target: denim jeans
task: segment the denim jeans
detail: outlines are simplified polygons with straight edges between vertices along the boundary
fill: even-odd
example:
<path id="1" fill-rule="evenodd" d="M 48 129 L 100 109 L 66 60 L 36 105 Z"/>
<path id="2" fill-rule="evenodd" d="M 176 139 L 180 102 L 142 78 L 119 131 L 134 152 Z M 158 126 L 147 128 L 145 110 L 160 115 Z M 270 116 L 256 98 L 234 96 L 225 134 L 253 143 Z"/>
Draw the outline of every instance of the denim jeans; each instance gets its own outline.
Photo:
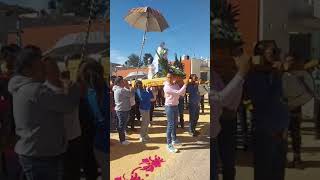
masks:
<path id="1" fill-rule="evenodd" d="M 98 169 L 97 164 L 94 153 L 94 140 L 92 136 L 88 134 L 82 133 L 81 140 L 80 148 L 81 158 L 81 162 L 80 164 L 84 171 L 84 176 L 86 180 L 96 180 L 98 176 Z"/>
<path id="2" fill-rule="evenodd" d="M 7 180 L 24 180 L 24 174 L 23 174 L 21 166 L 19 162 L 19 158 L 17 154 L 15 153 L 14 152 L 13 148 L 9 147 L 9 148 L 4 150 L 4 152 L 0 152 L 0 169 L 0 179 L 2 179 L 2 175 L 3 175 L 5 176 Z M 3 170 L 3 174 L 2 173 Z"/>
<path id="3" fill-rule="evenodd" d="M 236 157 L 236 129 L 237 125 L 236 122 L 237 114 L 235 111 L 231 111 L 226 109 L 224 109 L 222 114 L 220 118 L 221 128 L 221 130 L 218 136 L 218 148 L 221 161 L 222 165 L 222 168 L 223 180 L 233 180 L 235 179 L 236 171 L 235 165 Z"/>
<path id="4" fill-rule="evenodd" d="M 64 167 L 63 166 L 63 156 L 47 157 L 33 157 L 21 156 L 20 154 L 19 158 L 22 168 L 27 180 L 63 180 Z"/>
<path id="5" fill-rule="evenodd" d="M 134 129 L 134 127 L 136 112 L 135 114 L 136 109 L 135 105 L 130 107 L 132 108 L 131 109 L 129 115 L 128 125 L 131 126 L 131 129 Z"/>
<path id="6" fill-rule="evenodd" d="M 178 109 L 179 107 L 179 114 L 183 114 L 184 110 L 184 97 L 180 97 L 179 100 Z"/>
<path id="7" fill-rule="evenodd" d="M 176 140 L 176 128 L 178 119 L 179 109 L 178 111 L 178 106 L 167 106 L 166 105 L 165 110 L 167 117 L 167 144 L 170 144 L 173 143 L 171 142 Z"/>
<path id="8" fill-rule="evenodd" d="M 122 142 L 126 140 L 125 137 L 125 132 L 127 125 L 130 111 L 116 111 L 116 112 L 118 119 L 117 128 L 119 135 L 120 142 Z"/>
<path id="9" fill-rule="evenodd" d="M 283 132 L 275 133 L 271 133 L 259 131 L 256 131 L 255 134 L 254 157 L 254 180 L 284 180 L 285 178 L 286 155 L 287 149 L 287 141 L 286 137 L 282 137 Z"/>
<path id="10" fill-rule="evenodd" d="M 189 125 L 189 131 L 191 132 L 195 132 L 196 126 L 198 122 L 200 110 L 200 108 L 199 104 L 189 103 L 189 112 L 190 116 Z"/>
<path id="11" fill-rule="evenodd" d="M 80 178 L 80 167 L 82 155 L 81 152 L 81 140 L 79 136 L 78 138 L 71 140 L 68 143 L 68 148 L 66 154 L 65 152 L 64 161 L 64 180 L 79 180 Z"/>
<path id="12" fill-rule="evenodd" d="M 155 106 L 155 102 L 151 102 L 150 116 L 150 122 L 152 122 L 153 118 L 153 114 Z"/>
<path id="13" fill-rule="evenodd" d="M 211 143 L 212 151 L 210 151 L 214 154 L 211 157 L 211 180 L 218 180 L 218 172 L 217 168 L 218 158 L 218 150 L 216 140 L 217 139 L 211 138 Z"/>
<path id="14" fill-rule="evenodd" d="M 315 129 L 316 128 L 315 130 L 317 139 L 320 139 L 320 100 L 318 99 L 316 99 L 315 106 L 315 112 L 316 116 L 315 121 L 316 119 L 316 124 L 314 125 L 316 125 Z"/>
<path id="15" fill-rule="evenodd" d="M 184 127 L 184 97 L 180 97 L 179 100 L 178 108 L 179 110 L 179 115 L 180 117 L 179 118 L 181 127 Z"/>
<path id="16" fill-rule="evenodd" d="M 94 150 L 95 156 L 97 160 L 97 162 L 99 165 L 101 169 L 101 178 L 102 180 L 107 179 L 109 179 L 110 174 L 109 171 L 109 161 L 107 156 L 109 155 L 107 154 L 106 153 L 99 150 L 95 148 Z"/>

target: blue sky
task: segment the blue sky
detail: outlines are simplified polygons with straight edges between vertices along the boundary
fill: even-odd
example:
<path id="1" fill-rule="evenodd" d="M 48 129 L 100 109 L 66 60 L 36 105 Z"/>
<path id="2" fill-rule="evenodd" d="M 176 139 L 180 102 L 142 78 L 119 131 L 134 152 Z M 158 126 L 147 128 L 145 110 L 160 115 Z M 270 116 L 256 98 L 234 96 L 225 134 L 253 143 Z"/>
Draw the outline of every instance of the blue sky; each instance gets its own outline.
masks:
<path id="1" fill-rule="evenodd" d="M 169 50 L 169 59 L 174 61 L 174 52 L 179 56 L 186 54 L 198 57 L 210 57 L 210 0 L 111 0 L 110 19 L 110 48 L 111 62 L 123 64 L 127 59 L 128 56 L 133 53 L 139 55 L 143 33 L 143 32 L 128 25 L 124 20 L 125 17 L 129 9 L 142 6 L 149 6 L 159 10 L 167 20 L 170 27 L 163 32 L 153 32 L 147 33 L 147 38 L 144 50 L 144 53 L 150 53 L 154 55 L 157 48 L 162 41 L 166 43 L 166 45 Z"/>
<path id="2" fill-rule="evenodd" d="M 45 8 L 43 9 L 47 8 L 47 7 L 49 0 L 0 0 L 0 2 L 4 2 L 8 4 L 16 4 L 21 6 L 26 7 L 32 8 L 37 10 L 41 9 Z"/>

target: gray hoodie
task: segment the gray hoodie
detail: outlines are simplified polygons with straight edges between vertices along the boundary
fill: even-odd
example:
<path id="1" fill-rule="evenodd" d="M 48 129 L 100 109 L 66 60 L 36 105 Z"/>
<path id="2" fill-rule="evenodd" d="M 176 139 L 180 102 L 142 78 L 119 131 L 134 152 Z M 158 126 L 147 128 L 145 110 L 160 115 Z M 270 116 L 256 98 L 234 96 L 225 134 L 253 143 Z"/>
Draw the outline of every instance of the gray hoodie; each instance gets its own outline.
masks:
<path id="1" fill-rule="evenodd" d="M 122 88 L 119 86 L 115 85 L 113 88 L 114 94 L 115 106 L 115 110 L 118 111 L 130 111 L 131 107 L 130 97 L 134 96 L 134 91 L 128 90 L 130 89 Z"/>
<path id="2" fill-rule="evenodd" d="M 66 151 L 67 143 L 64 126 L 64 115 L 68 112 L 72 112 L 79 102 L 80 96 L 80 92 L 78 86 L 74 86 L 70 88 L 69 94 L 57 94 L 47 87 L 42 83 L 34 81 L 30 78 L 22 76 L 14 76 L 10 81 L 8 87 L 9 92 L 13 95 L 13 110 L 16 127 L 16 134 L 20 137 L 15 147 L 16 154 L 35 157 L 47 157 L 60 155 Z"/>

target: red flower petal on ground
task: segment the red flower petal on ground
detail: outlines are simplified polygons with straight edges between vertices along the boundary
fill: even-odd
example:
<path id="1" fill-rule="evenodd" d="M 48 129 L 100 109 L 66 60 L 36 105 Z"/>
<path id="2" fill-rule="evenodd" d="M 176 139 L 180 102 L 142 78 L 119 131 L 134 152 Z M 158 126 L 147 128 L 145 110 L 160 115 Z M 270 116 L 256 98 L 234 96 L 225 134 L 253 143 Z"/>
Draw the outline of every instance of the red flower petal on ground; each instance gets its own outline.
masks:
<path id="1" fill-rule="evenodd" d="M 139 177 L 137 173 L 136 172 L 133 176 L 132 174 L 130 180 L 143 180 L 140 176 Z"/>
<path id="2" fill-rule="evenodd" d="M 161 167 L 161 164 L 166 161 L 163 160 L 163 159 L 157 156 L 156 155 L 154 160 L 152 160 L 152 165 L 155 167 Z"/>
<path id="3" fill-rule="evenodd" d="M 161 167 L 161 163 L 164 162 L 165 162 L 162 158 L 156 155 L 155 154 L 155 158 L 153 160 L 151 157 L 143 159 L 142 158 L 142 162 L 139 164 L 142 165 L 142 170 L 144 170 L 148 172 L 153 172 L 156 167 Z"/>
<path id="4" fill-rule="evenodd" d="M 121 176 L 115 177 L 114 180 L 128 180 L 125 178 L 125 174 L 124 174 Z"/>
<path id="5" fill-rule="evenodd" d="M 142 167 L 142 170 L 144 170 L 148 172 L 153 172 L 155 168 L 152 164 L 148 164 L 148 165 Z"/>
<path id="6" fill-rule="evenodd" d="M 130 180 L 144 180 L 135 172 L 138 170 L 142 170 L 148 172 L 153 172 L 157 167 L 161 167 L 161 164 L 166 161 L 164 161 L 163 158 L 162 158 L 158 156 L 156 154 L 154 158 L 151 158 L 151 155 L 149 158 L 145 158 L 141 160 L 140 166 L 136 168 L 131 171 L 131 176 Z M 129 180 L 125 178 L 125 174 L 123 174 L 123 176 L 116 177 L 114 180 Z M 149 175 L 148 173 L 144 176 L 149 177 Z"/>

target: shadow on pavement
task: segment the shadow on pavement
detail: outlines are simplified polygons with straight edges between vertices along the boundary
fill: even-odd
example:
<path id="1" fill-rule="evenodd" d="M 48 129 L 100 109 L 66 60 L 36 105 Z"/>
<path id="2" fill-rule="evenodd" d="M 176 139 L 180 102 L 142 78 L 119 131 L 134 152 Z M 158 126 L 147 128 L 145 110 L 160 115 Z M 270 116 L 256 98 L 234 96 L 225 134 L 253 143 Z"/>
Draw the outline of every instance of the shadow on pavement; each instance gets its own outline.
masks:
<path id="1" fill-rule="evenodd" d="M 320 153 L 320 147 L 302 147 L 301 150 L 303 153 Z M 289 147 L 288 152 L 293 152 L 291 147 L 290 149 Z"/>
<path id="2" fill-rule="evenodd" d="M 130 144 L 126 146 L 124 144 L 123 146 L 117 145 L 111 146 L 110 151 L 110 161 L 116 160 L 125 156 L 133 154 L 137 154 L 143 151 L 150 150 L 155 150 L 160 148 L 157 146 L 148 146 L 148 148 L 145 144 L 138 142 L 131 142 Z M 115 143 L 115 140 L 118 144 L 119 143 L 118 140 L 110 139 L 111 143 Z"/>
<path id="3" fill-rule="evenodd" d="M 320 168 L 320 161 L 303 161 L 303 164 L 304 168 Z"/>

